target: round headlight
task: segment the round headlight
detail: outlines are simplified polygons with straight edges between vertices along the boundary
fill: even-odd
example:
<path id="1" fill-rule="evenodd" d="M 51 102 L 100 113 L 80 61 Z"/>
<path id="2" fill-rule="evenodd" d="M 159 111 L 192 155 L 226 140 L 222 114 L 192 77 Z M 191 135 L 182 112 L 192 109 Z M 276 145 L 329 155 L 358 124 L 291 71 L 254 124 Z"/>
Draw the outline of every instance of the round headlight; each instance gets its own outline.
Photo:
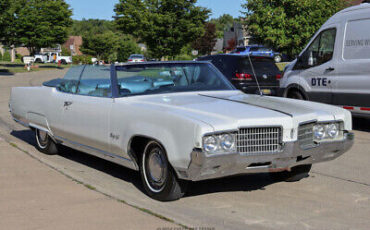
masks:
<path id="1" fill-rule="evenodd" d="M 234 147 L 235 141 L 234 136 L 230 134 L 225 134 L 221 136 L 221 145 L 223 149 L 228 151 L 232 149 Z"/>
<path id="2" fill-rule="evenodd" d="M 331 138 L 333 139 L 337 137 L 339 132 L 338 125 L 336 124 L 329 124 L 327 127 L 327 135 Z"/>
<path id="3" fill-rule="evenodd" d="M 212 136 L 209 136 L 204 139 L 204 147 L 205 151 L 210 152 L 216 151 L 218 146 L 218 145 L 216 137 Z"/>
<path id="4" fill-rule="evenodd" d="M 313 130 L 314 134 L 314 138 L 317 140 L 322 140 L 324 138 L 325 134 L 325 127 L 322 125 L 317 125 L 315 126 L 314 126 Z"/>

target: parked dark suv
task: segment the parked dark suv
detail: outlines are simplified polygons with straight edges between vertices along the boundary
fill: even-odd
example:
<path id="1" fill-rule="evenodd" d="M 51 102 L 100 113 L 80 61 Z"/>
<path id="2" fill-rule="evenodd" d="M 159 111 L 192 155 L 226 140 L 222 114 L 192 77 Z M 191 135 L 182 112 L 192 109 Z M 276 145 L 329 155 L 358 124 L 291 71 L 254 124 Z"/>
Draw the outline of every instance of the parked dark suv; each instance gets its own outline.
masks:
<path id="1" fill-rule="evenodd" d="M 259 94 L 259 91 L 257 85 L 248 56 L 235 55 L 223 54 L 215 55 L 201 57 L 196 60 L 203 61 L 209 61 L 221 71 L 227 78 L 237 89 L 241 90 L 246 93 L 255 94 Z M 263 94 L 268 95 L 276 96 L 278 89 L 279 85 L 279 81 L 281 77 L 281 73 L 275 63 L 274 59 L 269 57 L 255 56 L 250 57 L 252 63 L 260 85 Z"/>

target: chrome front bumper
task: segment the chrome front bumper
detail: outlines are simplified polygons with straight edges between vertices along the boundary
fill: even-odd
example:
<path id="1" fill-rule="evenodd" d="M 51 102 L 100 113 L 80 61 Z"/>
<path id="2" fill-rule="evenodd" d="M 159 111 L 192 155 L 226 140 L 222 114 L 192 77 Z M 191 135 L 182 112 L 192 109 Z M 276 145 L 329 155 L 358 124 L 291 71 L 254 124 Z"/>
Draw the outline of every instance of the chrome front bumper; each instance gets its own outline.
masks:
<path id="1" fill-rule="evenodd" d="M 283 151 L 275 154 L 271 154 L 248 156 L 240 154 L 229 154 L 214 156 L 208 156 L 200 150 L 194 150 L 191 154 L 191 163 L 187 169 L 182 169 L 176 168 L 177 175 L 182 179 L 186 180 L 197 181 L 209 179 L 220 178 L 235 175 L 253 173 L 276 172 L 288 170 L 293 167 L 299 165 L 311 164 L 321 162 L 332 160 L 338 157 L 347 151 L 352 147 L 354 140 L 354 133 L 346 133 L 344 140 L 340 141 L 322 143 L 310 149 L 302 149 L 298 142 L 293 142 L 285 143 Z"/>

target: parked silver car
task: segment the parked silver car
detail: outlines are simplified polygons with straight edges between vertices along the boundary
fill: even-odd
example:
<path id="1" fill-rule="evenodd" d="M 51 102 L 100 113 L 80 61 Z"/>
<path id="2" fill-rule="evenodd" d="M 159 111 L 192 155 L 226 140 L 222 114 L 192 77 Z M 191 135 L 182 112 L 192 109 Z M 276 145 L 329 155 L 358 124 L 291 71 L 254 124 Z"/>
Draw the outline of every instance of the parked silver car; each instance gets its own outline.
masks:
<path id="1" fill-rule="evenodd" d="M 59 145 L 65 145 L 125 166 L 140 171 L 144 187 L 148 195 L 158 200 L 173 200 L 184 196 L 187 181 L 197 181 L 249 173 L 270 173 L 273 178 L 280 180 L 298 180 L 307 175 L 311 168 L 311 164 L 335 159 L 348 150 L 353 144 L 351 113 L 341 108 L 312 102 L 245 94 L 235 89 L 213 65 L 207 62 L 154 62 L 107 66 L 80 66 L 71 68 L 64 78 L 50 81 L 39 87 L 17 87 L 12 89 L 9 105 L 14 120 L 34 130 L 37 150 L 49 154 L 57 153 Z"/>

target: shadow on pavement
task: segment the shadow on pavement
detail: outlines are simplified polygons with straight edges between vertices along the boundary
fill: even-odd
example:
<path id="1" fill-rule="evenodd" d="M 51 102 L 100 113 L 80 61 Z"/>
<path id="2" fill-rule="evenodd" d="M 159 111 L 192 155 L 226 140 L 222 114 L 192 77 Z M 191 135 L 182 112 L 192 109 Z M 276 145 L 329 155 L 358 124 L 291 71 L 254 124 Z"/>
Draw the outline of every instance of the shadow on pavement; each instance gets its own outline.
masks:
<path id="1" fill-rule="evenodd" d="M 196 182 L 190 182 L 188 185 L 188 189 L 185 197 L 189 197 L 210 194 L 210 193 L 231 192 L 240 191 L 244 192 L 258 190 L 264 190 L 264 187 L 274 183 L 267 174 L 252 174 L 248 175 L 238 176 L 204 181 Z M 60 151 L 59 155 L 65 158 L 79 163 L 125 181 L 133 184 L 139 190 L 144 193 L 140 176 L 138 172 L 110 162 L 73 149 L 64 146 L 60 146 Z M 34 146 L 35 142 L 32 130 L 23 130 L 21 131 L 12 131 L 11 135 L 29 144 Z"/>
<path id="2" fill-rule="evenodd" d="M 359 131 L 361 131 L 370 132 L 370 119 L 364 118 L 353 117 L 353 129 Z"/>
<path id="3" fill-rule="evenodd" d="M 7 69 L 1 69 L 0 67 L 0 76 L 11 76 L 15 74 L 11 72 Z"/>

